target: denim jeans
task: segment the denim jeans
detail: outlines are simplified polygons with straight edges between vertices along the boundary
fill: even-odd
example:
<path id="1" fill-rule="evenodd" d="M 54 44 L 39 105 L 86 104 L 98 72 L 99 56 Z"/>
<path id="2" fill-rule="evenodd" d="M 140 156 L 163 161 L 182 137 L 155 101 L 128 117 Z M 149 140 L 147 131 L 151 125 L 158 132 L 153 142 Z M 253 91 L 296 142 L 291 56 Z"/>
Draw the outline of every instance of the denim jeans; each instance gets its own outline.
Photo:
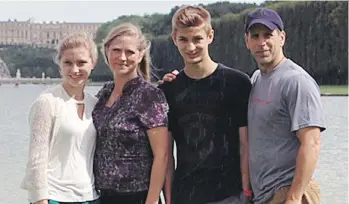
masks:
<path id="1" fill-rule="evenodd" d="M 49 200 L 48 204 L 100 204 L 100 200 L 98 199 L 93 201 L 77 202 L 60 202 L 53 200 Z M 33 204 L 32 202 L 31 204 Z"/>

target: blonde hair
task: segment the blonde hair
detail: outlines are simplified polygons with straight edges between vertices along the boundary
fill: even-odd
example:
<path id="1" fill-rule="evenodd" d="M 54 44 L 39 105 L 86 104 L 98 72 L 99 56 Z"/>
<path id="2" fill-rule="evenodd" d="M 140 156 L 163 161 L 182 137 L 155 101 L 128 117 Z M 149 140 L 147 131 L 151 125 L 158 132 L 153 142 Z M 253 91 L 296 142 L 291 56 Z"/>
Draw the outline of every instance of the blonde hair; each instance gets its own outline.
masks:
<path id="1" fill-rule="evenodd" d="M 151 61 L 150 54 L 150 41 L 148 41 L 144 35 L 139 27 L 131 23 L 123 23 L 121 24 L 110 31 L 103 43 L 102 50 L 101 50 L 104 56 L 105 61 L 108 65 L 109 63 L 107 55 L 107 49 L 109 48 L 111 41 L 112 41 L 116 38 L 122 36 L 133 36 L 137 38 L 139 43 L 138 49 L 140 52 L 144 51 L 144 54 L 140 63 L 137 69 L 138 74 L 142 76 L 145 80 L 150 81 L 150 65 Z"/>
<path id="2" fill-rule="evenodd" d="M 203 25 L 205 25 L 205 29 L 208 34 L 212 29 L 211 20 L 211 16 L 209 12 L 207 10 L 200 6 L 183 6 L 177 10 L 172 18 L 172 36 L 175 36 L 177 29 L 193 27 L 197 27 Z"/>
<path id="3" fill-rule="evenodd" d="M 98 52 L 97 47 L 90 35 L 84 32 L 76 32 L 78 33 L 73 33 L 66 36 L 62 39 L 57 47 L 57 54 L 55 60 L 56 64 L 60 65 L 59 64 L 60 59 L 61 60 L 64 50 L 71 49 L 80 47 L 84 47 L 89 51 L 91 59 L 93 63 L 97 63 L 98 56 Z"/>

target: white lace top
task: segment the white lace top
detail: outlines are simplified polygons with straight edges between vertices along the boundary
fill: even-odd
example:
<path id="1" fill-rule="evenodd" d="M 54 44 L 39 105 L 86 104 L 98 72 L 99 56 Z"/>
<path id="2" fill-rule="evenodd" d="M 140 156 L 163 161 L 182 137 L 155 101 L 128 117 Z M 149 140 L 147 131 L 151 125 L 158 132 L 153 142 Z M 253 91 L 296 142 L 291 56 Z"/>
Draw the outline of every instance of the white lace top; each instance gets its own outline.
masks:
<path id="1" fill-rule="evenodd" d="M 77 113 L 77 101 L 69 96 L 62 85 L 58 85 L 41 94 L 38 98 L 32 105 L 29 115 L 30 131 L 30 143 L 26 175 L 20 187 L 28 191 L 29 202 L 34 203 L 43 199 L 49 199 L 64 202 L 80 202 L 94 200 L 98 198 L 94 185 L 93 166 L 93 156 L 95 148 L 95 143 L 96 131 L 93 124 L 91 114 L 94 107 L 97 101 L 95 97 L 85 93 L 84 100 L 84 111 L 82 120 Z"/>

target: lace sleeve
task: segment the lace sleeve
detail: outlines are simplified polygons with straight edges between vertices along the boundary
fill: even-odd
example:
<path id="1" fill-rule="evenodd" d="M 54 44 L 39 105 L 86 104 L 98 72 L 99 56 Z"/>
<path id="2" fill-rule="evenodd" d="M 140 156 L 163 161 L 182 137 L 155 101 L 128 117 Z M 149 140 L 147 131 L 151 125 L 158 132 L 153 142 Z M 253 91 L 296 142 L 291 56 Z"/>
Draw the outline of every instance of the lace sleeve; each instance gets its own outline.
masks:
<path id="1" fill-rule="evenodd" d="M 33 104 L 30 111 L 29 115 L 30 135 L 29 150 L 27 167 L 26 172 L 25 184 L 25 188 L 28 192 L 29 200 L 32 202 L 36 202 L 43 199 L 48 199 L 48 189 L 47 174 L 47 170 L 49 147 L 49 143 L 51 135 L 53 123 L 52 116 L 53 111 L 50 103 L 49 98 L 43 97 L 39 97 Z"/>

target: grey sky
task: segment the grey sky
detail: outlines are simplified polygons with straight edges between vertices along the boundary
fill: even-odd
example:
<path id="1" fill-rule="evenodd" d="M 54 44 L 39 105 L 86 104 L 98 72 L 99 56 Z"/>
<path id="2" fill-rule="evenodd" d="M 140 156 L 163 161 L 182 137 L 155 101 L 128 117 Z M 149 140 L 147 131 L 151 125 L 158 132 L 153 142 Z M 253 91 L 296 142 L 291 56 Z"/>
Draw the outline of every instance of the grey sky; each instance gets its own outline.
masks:
<path id="1" fill-rule="evenodd" d="M 147 1 L 72 1 L 36 1 L 30 0 L 28 1 L 0 0 L 0 21 L 6 21 L 9 19 L 16 19 L 19 21 L 25 21 L 32 17 L 36 22 L 49 21 L 83 22 L 104 22 L 112 20 L 121 15 L 127 15 L 136 14 L 140 15 L 147 14 L 151 14 L 156 12 L 161 13 L 169 13 L 172 8 L 177 5 L 188 4 L 196 5 L 200 3 L 206 4 L 216 2 L 218 1 L 207 0 L 203 1 Z M 253 1 L 251 0 L 241 0 L 239 1 L 229 1 L 232 2 L 252 2 L 259 3 L 263 1 L 257 0 Z"/>

